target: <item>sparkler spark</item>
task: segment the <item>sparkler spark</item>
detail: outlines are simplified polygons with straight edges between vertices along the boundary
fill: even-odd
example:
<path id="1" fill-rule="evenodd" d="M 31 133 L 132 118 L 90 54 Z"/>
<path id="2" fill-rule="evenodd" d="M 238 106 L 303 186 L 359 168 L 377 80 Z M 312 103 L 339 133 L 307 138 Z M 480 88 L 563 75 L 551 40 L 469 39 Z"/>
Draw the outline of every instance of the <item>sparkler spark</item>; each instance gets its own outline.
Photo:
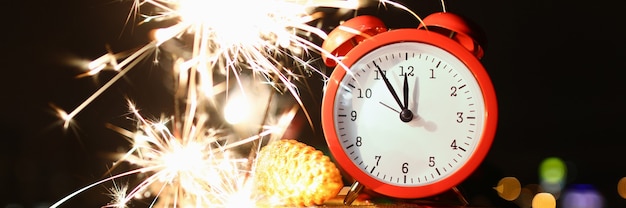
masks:
<path id="1" fill-rule="evenodd" d="M 190 132 L 188 138 L 181 138 L 171 131 L 167 120 L 149 121 L 142 117 L 134 106 L 130 107 L 137 121 L 138 131 L 131 131 L 112 126 L 111 128 L 128 137 L 133 147 L 127 152 L 116 156 L 120 159 L 116 163 L 127 162 L 139 168 L 113 176 L 92 184 L 69 195 L 50 207 L 55 208 L 85 190 L 109 181 L 141 173 L 149 173 L 146 178 L 131 190 L 124 186 L 111 188 L 112 203 L 104 207 L 124 207 L 127 202 L 150 191 L 155 190 L 155 197 L 159 198 L 159 205 L 177 204 L 196 205 L 193 207 L 222 207 L 230 202 L 232 196 L 247 197 L 237 199 L 251 201 L 251 195 L 242 196 L 246 188 L 250 188 L 245 179 L 250 173 L 247 167 L 249 161 L 232 150 L 239 146 L 280 131 L 274 128 L 268 128 L 256 135 L 230 143 L 228 135 L 220 135 L 220 131 L 206 127 L 206 120 L 197 122 L 194 126 L 188 128 Z"/>
<path id="2" fill-rule="evenodd" d="M 312 34 L 324 39 L 326 35 L 323 30 L 309 25 L 311 21 L 321 18 L 321 13 L 309 14 L 309 10 L 321 7 L 343 8 L 354 9 L 358 8 L 358 1 L 350 0 L 237 0 L 224 1 L 210 0 L 135 0 L 133 11 L 140 11 L 144 7 L 153 7 L 156 11 L 155 15 L 142 14 L 145 18 L 144 22 L 172 20 L 178 22 L 171 26 L 154 30 L 151 42 L 133 52 L 108 53 L 87 64 L 88 71 L 80 76 L 94 75 L 107 68 L 119 71 L 119 74 L 104 85 L 90 97 L 69 113 L 64 113 L 65 129 L 74 117 L 105 90 L 139 62 L 160 48 L 179 53 L 174 55 L 180 60 L 178 73 L 196 74 L 198 81 L 189 86 L 195 88 L 211 100 L 213 96 L 213 77 L 215 73 L 225 76 L 236 75 L 244 69 L 250 69 L 253 73 L 263 75 L 270 83 L 282 83 L 289 92 L 300 102 L 297 91 L 291 82 L 291 70 L 282 63 L 286 60 L 291 60 L 302 66 L 310 67 L 309 61 L 298 57 L 306 56 L 307 51 L 311 49 L 318 52 L 324 52 L 319 46 L 303 37 Z M 179 41 L 183 44 L 173 47 L 164 43 L 171 40 Z"/>
<path id="3" fill-rule="evenodd" d="M 256 134 L 241 137 L 228 131 L 210 126 L 221 122 L 228 115 L 220 115 L 218 108 L 229 108 L 223 100 L 217 100 L 216 95 L 221 94 L 242 96 L 242 101 L 254 96 L 240 77 L 245 71 L 253 75 L 252 82 L 264 82 L 278 91 L 291 93 L 300 107 L 304 107 L 294 81 L 299 79 L 304 70 L 325 75 L 313 67 L 310 60 L 311 54 L 322 54 L 338 61 L 342 57 L 335 57 L 310 40 L 313 35 L 326 40 L 326 32 L 310 23 L 323 17 L 322 12 L 315 12 L 315 8 L 332 8 L 354 10 L 362 5 L 356 0 L 134 0 L 133 15 L 140 15 L 144 19 L 142 24 L 165 21 L 175 21 L 173 25 L 153 30 L 151 42 L 134 50 L 117 53 L 112 51 L 91 62 L 85 67 L 89 70 L 77 77 L 93 76 L 103 70 L 116 70 L 117 74 L 69 113 L 55 107 L 65 129 L 69 128 L 75 116 L 143 60 L 160 51 L 165 51 L 174 61 L 172 69 L 174 76 L 176 113 L 167 119 L 152 121 L 144 118 L 134 104 L 129 103 L 130 110 L 137 122 L 137 131 L 110 126 L 114 130 L 128 138 L 131 145 L 130 150 L 117 156 L 116 164 L 128 163 L 137 168 L 104 179 L 82 188 L 53 204 L 51 208 L 58 207 L 82 192 L 101 184 L 114 181 L 114 188 L 110 189 L 111 203 L 103 207 L 126 207 L 129 202 L 149 192 L 155 198 L 150 207 L 172 206 L 177 207 L 227 207 L 237 203 L 245 203 L 247 208 L 258 200 L 253 197 L 249 180 L 255 157 L 264 137 L 268 136 L 278 140 L 299 108 L 292 108 L 275 118 L 268 104 Z M 146 175 L 136 187 L 116 186 L 115 179 L 138 175 Z M 239 152 L 238 148 L 252 144 L 252 149 L 247 154 Z M 230 82 L 239 87 L 237 93 L 229 93 Z M 389 3 L 399 8 L 409 10 L 399 4 L 385 0 L 378 3 Z M 278 121 L 278 125 L 267 125 L 272 120 Z M 216 77 L 224 81 L 216 84 Z M 148 7 L 150 12 L 143 12 Z"/>

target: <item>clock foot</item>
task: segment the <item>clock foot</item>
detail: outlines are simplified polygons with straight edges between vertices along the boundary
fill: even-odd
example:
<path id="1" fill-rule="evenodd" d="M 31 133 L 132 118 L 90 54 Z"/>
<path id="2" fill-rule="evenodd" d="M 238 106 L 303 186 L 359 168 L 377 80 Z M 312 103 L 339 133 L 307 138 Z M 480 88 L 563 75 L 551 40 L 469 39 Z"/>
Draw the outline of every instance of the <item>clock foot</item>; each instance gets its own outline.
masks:
<path id="1" fill-rule="evenodd" d="M 365 186 L 356 181 L 351 186 L 345 194 L 343 201 L 343 205 L 348 206 L 352 206 L 357 199 L 364 196 L 361 194 L 367 194 L 368 205 L 379 204 L 377 203 L 388 204 L 390 203 L 398 205 L 411 205 L 410 208 L 414 205 L 420 207 L 424 206 L 429 207 L 468 207 L 470 204 L 461 191 L 455 186 L 444 192 L 434 196 L 423 198 L 403 199 L 399 198 L 395 198 L 377 194 L 373 192 L 368 192 L 372 190 L 365 190 Z M 362 201 L 356 206 L 361 206 L 363 202 Z"/>
<path id="2" fill-rule="evenodd" d="M 364 186 L 357 181 L 355 181 L 350 188 L 351 189 L 347 192 L 343 202 L 345 206 L 346 205 L 351 205 L 354 201 L 354 200 L 358 198 L 359 194 L 364 187 Z"/>
<path id="3" fill-rule="evenodd" d="M 458 199 L 462 204 L 462 206 L 468 206 L 469 204 L 469 202 L 467 200 L 459 190 L 456 186 L 451 188 L 453 189 L 452 190 L 457 197 Z"/>
<path id="4" fill-rule="evenodd" d="M 434 196 L 430 197 L 417 199 L 401 200 L 400 201 L 411 204 L 423 205 L 434 206 L 436 207 L 441 206 L 466 207 L 470 205 L 469 201 L 465 197 L 456 186 L 449 190 Z"/>

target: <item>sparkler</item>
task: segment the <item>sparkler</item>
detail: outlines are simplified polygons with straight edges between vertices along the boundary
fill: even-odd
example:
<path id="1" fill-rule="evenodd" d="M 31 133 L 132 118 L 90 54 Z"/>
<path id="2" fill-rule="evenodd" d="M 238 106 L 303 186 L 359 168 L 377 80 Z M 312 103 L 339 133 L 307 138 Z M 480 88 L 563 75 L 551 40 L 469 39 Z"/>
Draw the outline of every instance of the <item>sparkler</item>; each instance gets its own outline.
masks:
<path id="1" fill-rule="evenodd" d="M 111 188 L 112 203 L 104 207 L 124 207 L 131 200 L 155 189 L 156 195 L 160 197 L 159 205 L 180 204 L 199 206 L 219 207 L 226 206 L 234 201 L 229 198 L 235 195 L 244 193 L 246 184 L 244 179 L 250 173 L 244 168 L 248 161 L 230 150 L 236 147 L 276 132 L 276 128 L 268 127 L 259 134 L 231 143 L 224 143 L 229 136 L 220 135 L 220 131 L 206 127 L 208 121 L 206 117 L 202 118 L 193 126 L 188 128 L 188 136 L 183 138 L 175 132 L 170 132 L 169 121 L 165 119 L 157 121 L 149 121 L 142 117 L 137 109 L 131 105 L 131 110 L 137 119 L 139 130 L 135 132 L 112 126 L 114 130 L 129 138 L 132 148 L 127 152 L 116 157 L 120 158 L 117 163 L 126 162 L 138 166 L 139 168 L 113 176 L 92 184 L 70 195 L 50 207 L 56 207 L 83 191 L 97 185 L 123 177 L 141 173 L 152 173 L 138 185 L 127 193 L 128 187 L 123 186 Z M 240 198 L 236 200 L 246 200 L 246 198 Z"/>
<path id="2" fill-rule="evenodd" d="M 261 148 L 261 140 L 268 135 L 277 140 L 291 121 L 299 107 L 304 107 L 295 84 L 305 73 L 322 73 L 311 65 L 310 57 L 318 53 L 339 61 L 341 57 L 336 57 L 324 50 L 309 38 L 315 36 L 325 40 L 326 32 L 310 23 L 323 17 L 323 13 L 315 12 L 315 8 L 357 9 L 362 5 L 355 0 L 134 0 L 133 15 L 142 15 L 143 23 L 167 21 L 175 21 L 173 25 L 153 30 L 151 42 L 134 50 L 115 53 L 111 51 L 85 66 L 88 70 L 78 77 L 92 76 L 103 70 L 114 70 L 118 72 L 115 76 L 69 113 L 57 108 L 58 115 L 64 122 L 64 128 L 70 128 L 73 118 L 134 67 L 156 52 L 164 51 L 175 60 L 172 69 L 174 75 L 176 114 L 159 120 L 149 120 L 144 118 L 134 104 L 129 101 L 130 111 L 136 120 L 138 131 L 109 126 L 114 130 L 128 138 L 132 148 L 125 153 L 116 155 L 116 164 L 129 163 L 138 168 L 112 176 L 91 184 L 67 196 L 50 207 L 56 208 L 86 190 L 107 182 L 113 182 L 114 187 L 110 189 L 111 203 L 103 207 L 126 207 L 129 202 L 147 193 L 155 197 L 150 207 L 229 207 L 235 203 L 239 206 L 251 207 L 262 199 L 252 195 L 250 179 L 256 151 Z M 213 126 L 224 119 L 235 126 L 238 117 L 226 111 L 236 105 L 255 96 L 250 91 L 259 85 L 248 85 L 242 77 L 245 72 L 252 75 L 248 82 L 263 83 L 278 92 L 291 94 L 298 103 L 275 118 L 272 102 L 273 93 L 269 93 L 269 103 L 264 109 L 254 133 L 244 136 Z M 115 184 L 115 180 L 134 175 L 146 175 L 136 187 Z M 379 3 L 388 4 L 410 11 L 401 5 L 390 1 L 380 0 Z M 251 150 L 247 154 L 237 151 L 239 147 L 251 145 Z M 215 95 L 223 95 L 232 102 L 224 102 Z M 267 124 L 275 119 L 278 124 Z M 230 87 L 238 91 L 229 92 Z M 150 12 L 143 12 L 148 7 Z M 216 83 L 216 79 L 224 80 Z"/>

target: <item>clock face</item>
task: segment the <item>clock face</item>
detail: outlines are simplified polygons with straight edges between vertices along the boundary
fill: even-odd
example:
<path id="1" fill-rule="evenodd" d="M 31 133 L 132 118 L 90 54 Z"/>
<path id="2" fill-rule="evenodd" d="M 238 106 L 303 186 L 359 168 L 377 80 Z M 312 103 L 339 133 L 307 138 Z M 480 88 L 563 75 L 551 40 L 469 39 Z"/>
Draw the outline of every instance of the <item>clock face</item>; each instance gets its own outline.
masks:
<path id="1" fill-rule="evenodd" d="M 426 43 L 414 41 L 405 41 L 386 44 L 358 55 L 358 59 L 349 65 L 349 70 L 337 66 L 331 77 L 337 83 L 329 85 L 326 96 L 332 96 L 332 102 L 323 102 L 323 112 L 328 111 L 332 119 L 324 119 L 327 125 L 332 125 L 332 131 L 327 138 L 331 151 L 343 168 L 358 181 L 366 186 L 384 194 L 400 197 L 416 197 L 446 190 L 453 187 L 468 175 L 479 163 L 491 143 L 491 138 L 484 139 L 487 113 L 484 90 L 470 68 L 458 57 L 439 47 Z M 414 192 L 421 187 L 428 187 L 425 193 L 403 193 Z M 481 153 L 475 157 L 477 150 Z"/>

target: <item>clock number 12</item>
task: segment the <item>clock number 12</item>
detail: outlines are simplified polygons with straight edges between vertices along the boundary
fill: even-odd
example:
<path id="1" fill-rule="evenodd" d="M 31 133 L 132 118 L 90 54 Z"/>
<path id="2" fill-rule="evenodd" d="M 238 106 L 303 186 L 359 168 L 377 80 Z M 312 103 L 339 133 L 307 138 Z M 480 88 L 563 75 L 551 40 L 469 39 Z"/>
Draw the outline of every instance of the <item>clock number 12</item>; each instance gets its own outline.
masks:
<path id="1" fill-rule="evenodd" d="M 415 75 L 414 71 L 414 67 L 413 66 L 409 66 L 405 68 L 404 66 L 400 66 L 400 68 L 401 72 L 399 76 L 413 76 Z"/>

